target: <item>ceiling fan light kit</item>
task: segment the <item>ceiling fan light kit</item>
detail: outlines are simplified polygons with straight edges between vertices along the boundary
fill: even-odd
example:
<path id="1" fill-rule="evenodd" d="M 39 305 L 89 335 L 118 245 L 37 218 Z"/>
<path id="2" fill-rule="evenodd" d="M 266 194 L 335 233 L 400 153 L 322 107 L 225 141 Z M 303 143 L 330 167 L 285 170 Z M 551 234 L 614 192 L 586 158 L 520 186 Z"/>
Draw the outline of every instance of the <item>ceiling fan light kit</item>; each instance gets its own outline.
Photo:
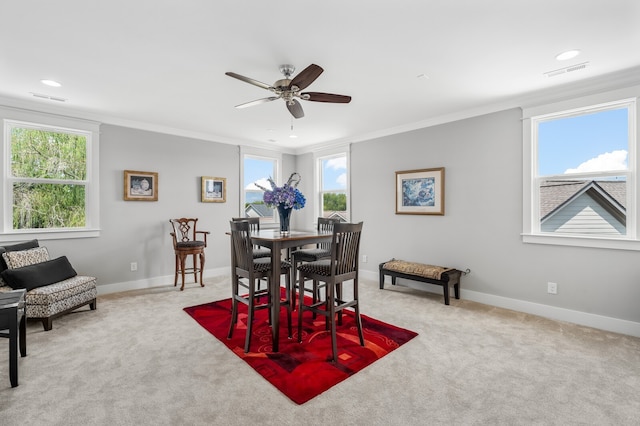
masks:
<path id="1" fill-rule="evenodd" d="M 224 73 L 229 76 L 270 91 L 276 95 L 240 104 L 235 108 L 243 108 L 273 101 L 279 99 L 284 99 L 287 108 L 293 117 L 297 119 L 304 117 L 304 112 L 302 106 L 297 99 L 301 99 L 307 101 L 331 103 L 348 103 L 352 100 L 350 96 L 318 92 L 301 92 L 317 79 L 322 74 L 323 70 L 320 66 L 313 64 L 310 65 L 293 78 L 291 78 L 295 70 L 295 66 L 288 64 L 282 64 L 279 69 L 285 78 L 276 81 L 272 86 L 253 79 L 231 72 Z"/>

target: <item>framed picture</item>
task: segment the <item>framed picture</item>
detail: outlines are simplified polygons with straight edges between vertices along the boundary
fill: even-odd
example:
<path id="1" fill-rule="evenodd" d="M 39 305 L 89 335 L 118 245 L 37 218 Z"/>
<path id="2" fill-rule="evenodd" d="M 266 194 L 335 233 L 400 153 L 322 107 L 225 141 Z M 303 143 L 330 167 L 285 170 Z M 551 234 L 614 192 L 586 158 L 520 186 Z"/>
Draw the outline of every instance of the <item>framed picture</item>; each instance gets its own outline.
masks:
<path id="1" fill-rule="evenodd" d="M 158 201 L 158 172 L 149 172 L 125 170 L 124 173 L 124 200 L 129 201 Z"/>
<path id="2" fill-rule="evenodd" d="M 213 177 L 203 176 L 201 183 L 201 202 L 226 202 L 226 178 L 217 177 Z"/>
<path id="3" fill-rule="evenodd" d="M 444 167 L 439 168 L 402 171 L 396 172 L 396 214 L 413 214 L 436 215 L 444 215 L 445 198 L 444 185 Z"/>

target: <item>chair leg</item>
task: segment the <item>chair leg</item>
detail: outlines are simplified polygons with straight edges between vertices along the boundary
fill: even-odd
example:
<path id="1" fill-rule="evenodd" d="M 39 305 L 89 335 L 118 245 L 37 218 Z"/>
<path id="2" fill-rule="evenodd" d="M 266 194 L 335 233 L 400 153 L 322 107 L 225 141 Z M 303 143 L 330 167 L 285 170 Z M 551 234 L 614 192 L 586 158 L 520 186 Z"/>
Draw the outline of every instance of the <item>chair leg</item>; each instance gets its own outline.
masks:
<path id="1" fill-rule="evenodd" d="M 194 282 L 198 283 L 197 272 L 198 274 L 197 265 L 197 254 L 193 254 L 192 256 L 193 270 L 194 278 Z"/>
<path id="2" fill-rule="evenodd" d="M 296 309 L 296 289 L 298 288 L 297 273 L 298 275 L 297 268 L 299 262 L 295 262 L 295 258 L 294 261 L 291 273 L 293 279 L 292 280 L 291 292 L 290 293 L 291 309 L 294 310 Z"/>
<path id="3" fill-rule="evenodd" d="M 332 356 L 333 363 L 337 363 L 337 338 L 336 325 L 335 314 L 336 316 L 335 307 L 335 286 L 327 284 L 326 288 L 327 294 L 328 311 L 328 315 L 327 317 L 329 321 L 331 329 Z"/>
<path id="4" fill-rule="evenodd" d="M 303 287 L 304 281 L 304 274 L 301 272 L 299 272 L 298 277 L 298 296 L 299 300 L 298 309 L 298 343 L 302 343 L 302 318 L 304 311 L 304 291 Z"/>
<path id="5" fill-rule="evenodd" d="M 365 346 L 363 334 L 363 330 L 359 307 L 358 282 L 356 278 L 353 282 L 353 291 L 354 299 L 356 302 L 355 307 L 354 305 L 355 316 L 359 338 L 361 346 Z"/>
<path id="6" fill-rule="evenodd" d="M 199 256 L 200 258 L 200 283 L 201 287 L 204 287 L 203 276 L 204 267 L 205 263 L 205 256 L 203 251 Z"/>
<path id="7" fill-rule="evenodd" d="M 254 308 L 255 301 L 254 282 L 250 282 L 250 287 L 248 299 L 248 307 L 247 328 L 245 340 L 245 345 L 244 352 L 248 353 L 250 349 L 250 344 L 251 342 L 253 321 L 255 306 Z"/>
<path id="8" fill-rule="evenodd" d="M 238 302 L 236 298 L 238 295 L 238 279 L 235 275 L 232 278 L 232 306 L 230 326 L 227 338 L 231 340 L 233 333 L 234 329 L 237 322 L 238 312 Z"/>
<path id="9" fill-rule="evenodd" d="M 184 290 L 185 278 L 185 273 L 186 259 L 187 255 L 185 254 L 180 254 L 179 258 L 179 267 L 180 265 L 182 284 L 180 290 L 182 291 Z"/>
<path id="10" fill-rule="evenodd" d="M 319 287 L 319 283 L 317 280 L 313 280 L 312 283 L 312 302 L 313 304 L 317 303 L 320 299 L 320 295 L 318 285 Z M 317 318 L 317 314 L 313 311 L 313 318 L 315 319 Z"/>
<path id="11" fill-rule="evenodd" d="M 175 264 L 174 283 L 174 287 L 177 286 L 178 277 L 179 267 L 179 258 L 177 254 L 175 256 Z"/>
<path id="12" fill-rule="evenodd" d="M 354 305 L 355 316 L 357 327 L 360 343 L 361 346 L 365 346 L 365 344 L 363 334 L 362 323 L 360 314 L 359 309 L 359 303 L 356 303 L 355 307 Z"/>
<path id="13" fill-rule="evenodd" d="M 286 275 L 285 279 L 286 285 L 286 289 L 285 291 L 288 299 L 287 302 L 287 309 L 288 331 L 288 338 L 291 339 L 292 337 L 292 310 L 293 310 L 292 306 L 294 298 L 291 297 L 292 291 L 291 279 L 290 275 L 291 275 L 290 271 Z"/>
<path id="14" fill-rule="evenodd" d="M 227 337 L 227 339 L 231 339 L 233 334 L 234 329 L 237 322 L 238 312 L 238 303 L 234 296 L 233 298 L 232 296 L 232 308 L 230 325 Z"/>

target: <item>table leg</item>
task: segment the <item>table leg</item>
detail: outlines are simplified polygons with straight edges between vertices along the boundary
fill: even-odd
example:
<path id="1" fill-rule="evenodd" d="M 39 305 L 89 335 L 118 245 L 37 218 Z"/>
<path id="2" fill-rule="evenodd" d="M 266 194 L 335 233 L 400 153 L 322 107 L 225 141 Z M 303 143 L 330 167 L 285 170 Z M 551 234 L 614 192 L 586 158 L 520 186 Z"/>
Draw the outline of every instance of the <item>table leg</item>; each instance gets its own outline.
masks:
<path id="1" fill-rule="evenodd" d="M 26 315 L 22 314 L 21 317 L 19 327 L 19 346 L 21 357 L 26 357 L 27 355 L 26 338 Z"/>
<path id="2" fill-rule="evenodd" d="M 273 245 L 271 254 L 272 264 L 271 273 L 272 271 L 271 283 L 272 309 L 272 334 L 273 338 L 272 347 L 272 352 L 278 352 L 279 342 L 279 336 L 280 290 L 281 245 L 279 241 L 275 241 Z"/>
<path id="3" fill-rule="evenodd" d="M 18 322 L 17 315 L 11 314 L 9 320 L 9 338 L 10 342 L 9 348 L 10 354 L 10 379 L 11 387 L 18 387 Z"/>

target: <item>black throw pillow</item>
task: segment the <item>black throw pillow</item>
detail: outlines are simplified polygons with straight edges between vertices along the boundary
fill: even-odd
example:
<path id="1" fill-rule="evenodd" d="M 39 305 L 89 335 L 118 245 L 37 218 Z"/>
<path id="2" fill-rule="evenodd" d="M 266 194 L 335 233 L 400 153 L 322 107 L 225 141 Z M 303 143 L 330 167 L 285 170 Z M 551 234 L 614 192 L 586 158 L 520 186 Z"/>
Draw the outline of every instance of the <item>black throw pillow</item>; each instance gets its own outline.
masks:
<path id="1" fill-rule="evenodd" d="M 2 253 L 7 252 L 20 251 L 40 247 L 37 239 L 32 240 L 7 246 L 0 247 L 0 272 L 6 270 L 7 266 Z"/>
<path id="2" fill-rule="evenodd" d="M 24 288 L 28 291 L 34 288 L 40 287 L 59 282 L 77 275 L 77 273 L 70 264 L 66 256 L 61 257 L 51 260 L 19 268 L 2 270 L 1 276 L 8 285 L 14 289 L 20 289 Z"/>

